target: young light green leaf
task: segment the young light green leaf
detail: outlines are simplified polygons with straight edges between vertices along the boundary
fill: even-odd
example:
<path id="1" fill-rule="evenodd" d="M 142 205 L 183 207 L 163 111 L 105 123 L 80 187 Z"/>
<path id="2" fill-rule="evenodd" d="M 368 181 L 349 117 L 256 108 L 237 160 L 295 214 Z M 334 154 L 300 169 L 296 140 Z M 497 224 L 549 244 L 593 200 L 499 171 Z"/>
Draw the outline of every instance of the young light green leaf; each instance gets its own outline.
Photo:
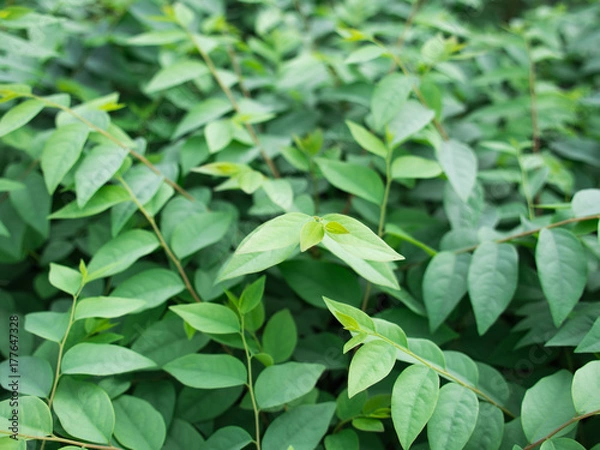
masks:
<path id="1" fill-rule="evenodd" d="M 221 240 L 227 232 L 231 224 L 233 218 L 231 214 L 227 212 L 199 212 L 188 217 L 181 222 L 173 231 L 171 239 L 171 246 L 174 253 L 180 258 L 186 257 Z"/>
<path id="2" fill-rule="evenodd" d="M 98 385 L 88 382 L 74 379 L 70 377 L 63 377 L 59 383 L 53 403 L 53 408 L 62 426 L 70 435 L 87 441 L 104 444 L 109 443 L 115 426 L 115 415 L 111 401 L 107 393 Z"/>
<path id="3" fill-rule="evenodd" d="M 467 291 L 467 281 L 468 271 L 471 259 L 470 255 L 466 254 L 456 254 L 452 252 L 446 251 L 435 255 L 427 267 L 423 279 L 423 296 L 426 309 L 428 313 L 431 331 L 435 331 L 444 321 L 456 306 Z"/>
<path id="4" fill-rule="evenodd" d="M 170 309 L 181 317 L 196 330 L 206 333 L 217 334 L 224 334 L 237 333 L 241 330 L 239 320 L 235 313 L 230 309 L 220 304 L 208 303 L 197 303 L 195 304 L 181 305 L 171 306 Z"/>
<path id="5" fill-rule="evenodd" d="M 275 218 L 261 225 L 252 232 L 241 242 L 236 251 L 236 254 L 242 254 L 281 249 L 294 245 L 295 247 L 300 241 L 300 233 L 302 228 L 312 217 L 302 213 L 288 213 Z"/>
<path id="6" fill-rule="evenodd" d="M 159 45 L 172 44 L 186 39 L 187 37 L 186 33 L 182 30 L 174 29 L 167 29 L 169 30 L 152 31 L 136 35 L 129 38 L 126 40 L 127 45 L 136 46 L 155 46 Z"/>
<path id="7" fill-rule="evenodd" d="M 384 186 L 382 181 L 378 174 L 373 170 L 365 166 L 352 163 L 331 160 L 323 158 L 314 158 L 326 178 L 332 185 L 341 190 L 352 194 L 378 205 L 382 204 L 384 193 Z"/>
<path id="8" fill-rule="evenodd" d="M 575 416 L 576 412 L 571 395 L 572 374 L 563 369 L 540 380 L 526 392 L 522 402 L 521 419 L 523 430 L 529 442 L 534 442 L 553 432 Z M 569 432 L 577 424 L 573 424 L 560 430 L 555 436 L 559 437 Z"/>
<path id="9" fill-rule="evenodd" d="M 78 160 L 89 133 L 89 128 L 81 123 L 77 122 L 71 124 L 65 125 L 55 130 L 47 140 L 41 156 L 41 167 L 44 174 L 44 178 L 48 192 L 52 194 L 68 172 Z"/>
<path id="10" fill-rule="evenodd" d="M 325 231 L 324 227 L 322 222 L 313 221 L 309 221 L 304 224 L 301 230 L 300 235 L 300 250 L 303 252 L 312 247 L 320 243 L 324 237 Z"/>
<path id="11" fill-rule="evenodd" d="M 354 51 L 348 56 L 344 62 L 347 64 L 350 64 L 366 62 L 374 59 L 382 55 L 386 51 L 378 46 L 369 44 Z"/>
<path id="12" fill-rule="evenodd" d="M 352 325 L 357 324 L 364 331 L 375 331 L 375 325 L 372 319 L 365 313 L 359 309 L 344 303 L 338 302 L 325 297 L 322 297 L 327 307 L 340 323 L 346 327 Z M 349 317 L 352 321 L 348 321 Z"/>
<path id="13" fill-rule="evenodd" d="M 49 280 L 50 284 L 58 289 L 73 295 L 77 294 L 82 282 L 82 276 L 80 272 L 65 266 L 53 263 L 50 263 Z"/>
<path id="14" fill-rule="evenodd" d="M 542 229 L 536 247 L 535 258 L 542 289 L 549 303 L 554 323 L 557 327 L 561 325 L 578 301 L 584 290 L 587 279 L 587 261 L 584 250 L 579 240 L 570 232 L 564 229 L 556 228 L 552 229 Z"/>
<path id="15" fill-rule="evenodd" d="M 349 120 L 346 123 L 355 141 L 364 149 L 374 154 L 385 158 L 389 151 L 383 142 L 373 134 L 363 127 Z"/>
<path id="16" fill-rule="evenodd" d="M 393 424 L 401 444 L 404 449 L 408 450 L 416 438 L 423 429 L 433 413 L 436 406 L 439 392 L 439 376 L 431 369 L 424 366 L 413 365 L 406 368 L 397 378 L 392 391 L 391 410 Z"/>
<path id="17" fill-rule="evenodd" d="M 276 418 L 269 426 L 265 432 L 262 444 L 262 450 L 278 450 L 287 449 L 291 446 L 298 450 L 315 448 L 327 431 L 330 422 L 335 410 L 335 403 L 331 402 L 309 405 L 302 405 L 294 407 Z"/>
<path id="18" fill-rule="evenodd" d="M 25 125 L 38 115 L 44 107 L 44 102 L 34 99 L 27 100 L 12 108 L 1 117 L 0 122 L 0 137 L 4 136 L 9 133 Z"/>
<path id="19" fill-rule="evenodd" d="M 270 318 L 265 327 L 262 338 L 263 350 L 272 357 L 274 363 L 280 363 L 289 359 L 292 355 L 296 346 L 298 337 L 296 324 L 292 315 L 288 309 L 284 309 L 277 312 Z"/>
<path id="20" fill-rule="evenodd" d="M 440 389 L 437 404 L 427 426 L 427 434 L 431 450 L 462 450 L 467 443 L 476 425 L 479 409 L 479 402 L 476 395 L 470 390 L 455 383 L 450 383 L 445 385 Z"/>
<path id="21" fill-rule="evenodd" d="M 231 258 L 222 268 L 216 280 L 217 283 L 247 274 L 259 272 L 285 261 L 297 248 L 298 244 L 297 242 L 286 247 L 263 251 L 259 251 L 252 253 L 240 253 L 236 251 Z"/>
<path id="22" fill-rule="evenodd" d="M 132 449 L 149 450 L 161 450 L 166 437 L 166 426 L 163 418 L 159 412 L 148 402 L 140 398 L 128 395 L 122 395 L 113 402 L 116 420 L 115 424 L 114 435 L 119 442 L 128 448 Z"/>
<path id="23" fill-rule="evenodd" d="M 94 148 L 85 156 L 75 172 L 75 189 L 77 196 L 77 205 L 82 209 L 99 189 L 109 181 L 122 165 L 128 153 L 128 152 L 116 144 L 111 143 L 97 146 Z"/>
<path id="24" fill-rule="evenodd" d="M 338 222 L 333 221 L 329 221 L 325 226 L 325 230 L 327 233 L 334 234 L 348 234 L 349 232 L 345 227 Z"/>
<path id="25" fill-rule="evenodd" d="M 64 374 L 81 374 L 105 376 L 152 368 L 156 367 L 153 361 L 127 348 L 116 345 L 107 344 L 85 343 L 79 343 L 70 348 L 64 355 L 61 366 L 61 372 Z"/>
<path id="26" fill-rule="evenodd" d="M 350 398 L 386 377 L 391 371 L 396 361 L 396 349 L 393 345 L 381 340 L 376 340 L 365 343 L 355 354 L 350 365 L 348 379 L 348 394 Z"/>
<path id="27" fill-rule="evenodd" d="M 26 186 L 22 183 L 18 181 L 13 180 L 6 178 L 0 178 L 0 192 L 9 192 L 26 188 Z"/>
<path id="28" fill-rule="evenodd" d="M 102 246 L 92 258 L 88 266 L 89 275 L 88 280 L 106 277 L 121 272 L 125 270 L 141 257 L 153 252 L 159 245 L 158 240 L 152 232 L 143 230 L 136 229 L 127 231 L 111 240 Z"/>
<path id="29" fill-rule="evenodd" d="M 316 383 L 324 371 L 326 367 L 320 364 L 305 363 L 297 362 L 287 362 L 287 363 L 269 366 L 262 371 L 255 382 L 255 392 L 256 398 L 259 408 L 264 409 L 276 407 L 290 402 L 308 393 L 315 387 Z"/>
<path id="30" fill-rule="evenodd" d="M 470 194 L 474 187 L 477 173 L 477 159 L 472 149 L 463 143 L 453 140 L 444 141 L 436 153 L 439 162 L 451 185 L 459 197 L 466 202 Z"/>
<path id="31" fill-rule="evenodd" d="M 489 329 L 507 307 L 516 291 L 518 279 L 518 254 L 514 246 L 507 244 L 497 244 L 493 242 L 484 242 L 475 251 L 468 271 L 468 287 L 469 295 L 477 323 L 478 332 L 481 336 Z"/>
<path id="32" fill-rule="evenodd" d="M 113 318 L 120 317 L 138 310 L 146 305 L 145 301 L 138 299 L 114 297 L 115 296 L 108 297 L 100 296 L 86 298 L 78 301 L 76 307 L 74 320 L 79 320 L 87 318 Z"/>
<path id="33" fill-rule="evenodd" d="M 50 411 L 46 403 L 37 397 L 29 396 L 24 396 L 19 398 L 18 419 L 18 433 L 34 437 L 44 437 L 52 434 L 53 427 L 52 416 Z M 14 405 L 11 405 L 11 398 L 0 402 L 0 429 L 9 431 L 13 421 L 14 411 Z"/>
<path id="34" fill-rule="evenodd" d="M 571 204 L 572 209 L 576 217 L 582 217 L 600 214 L 600 189 L 584 189 L 575 193 L 572 199 Z"/>
<path id="35" fill-rule="evenodd" d="M 261 301 L 263 297 L 266 277 L 262 276 L 255 281 L 249 285 L 245 287 L 240 297 L 239 304 L 239 310 L 241 314 L 246 314 L 253 310 Z"/>
<path id="36" fill-rule="evenodd" d="M 442 173 L 442 169 L 437 161 L 411 155 L 398 157 L 393 161 L 391 170 L 392 178 L 397 179 L 418 179 L 433 178 L 437 177 Z"/>
<path id="37" fill-rule="evenodd" d="M 247 382 L 247 373 L 245 365 L 238 359 L 230 355 L 224 354 L 188 354 L 174 360 L 166 364 L 163 369 L 185 385 L 197 389 L 216 389 L 242 385 Z"/>
<path id="38" fill-rule="evenodd" d="M 597 415 L 600 410 L 600 361 L 590 361 L 576 371 L 573 378 L 571 391 L 576 412 L 581 415 L 596 412 Z"/>
<path id="39" fill-rule="evenodd" d="M 412 80 L 402 74 L 392 73 L 383 78 L 376 86 L 371 101 L 371 108 L 374 124 L 376 130 L 382 130 L 398 113 L 402 108 L 406 101 L 412 89 Z"/>

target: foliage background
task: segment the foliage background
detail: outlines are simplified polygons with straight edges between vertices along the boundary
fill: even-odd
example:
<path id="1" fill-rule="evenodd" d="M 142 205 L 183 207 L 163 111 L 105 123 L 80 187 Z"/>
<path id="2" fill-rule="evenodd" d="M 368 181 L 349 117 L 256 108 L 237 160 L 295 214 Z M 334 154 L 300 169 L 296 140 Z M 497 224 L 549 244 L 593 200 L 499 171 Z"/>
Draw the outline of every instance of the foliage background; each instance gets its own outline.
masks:
<path id="1" fill-rule="evenodd" d="M 18 316 L 21 439 L 0 438 L 0 448 L 244 449 L 385 449 L 559 449 L 600 448 L 600 370 L 600 244 L 598 239 L 600 154 L 600 5 L 595 1 L 554 2 L 453 0 L 405 1 L 186 1 L 172 5 L 156 0 L 53 1 L 0 2 L 0 313 L 2 340 L 0 431 L 8 432 L 12 340 L 8 334 L 10 317 Z"/>

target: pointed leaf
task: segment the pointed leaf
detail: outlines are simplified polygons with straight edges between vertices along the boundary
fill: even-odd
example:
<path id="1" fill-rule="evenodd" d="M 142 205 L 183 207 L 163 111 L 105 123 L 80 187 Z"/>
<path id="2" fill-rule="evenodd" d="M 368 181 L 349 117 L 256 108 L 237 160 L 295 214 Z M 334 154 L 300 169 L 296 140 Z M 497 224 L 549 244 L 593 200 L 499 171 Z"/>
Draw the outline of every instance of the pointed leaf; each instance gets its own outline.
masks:
<path id="1" fill-rule="evenodd" d="M 373 170 L 364 166 L 352 163 L 337 161 L 321 158 L 314 158 L 326 179 L 334 186 L 339 189 L 378 205 L 382 204 L 384 193 L 384 186 L 382 181 L 378 174 Z"/>
<path id="2" fill-rule="evenodd" d="M 374 154 L 385 158 L 389 151 L 385 145 L 380 139 L 363 127 L 351 121 L 345 121 L 355 141 L 364 149 Z"/>
<path id="3" fill-rule="evenodd" d="M 12 108 L 1 117 L 0 122 L 0 137 L 4 136 L 9 133 L 25 125 L 38 115 L 40 111 L 44 108 L 44 102 L 34 99 L 30 100 L 27 100 Z"/>
<path id="4" fill-rule="evenodd" d="M 287 363 L 269 366 L 262 371 L 255 382 L 255 392 L 256 398 L 259 408 L 264 409 L 270 408 L 286 404 L 310 392 L 315 386 L 326 367 L 320 364 L 293 362 L 287 362 Z"/>
<path id="5" fill-rule="evenodd" d="M 325 231 L 324 227 L 322 222 L 310 221 L 305 223 L 301 230 L 300 235 L 300 250 L 303 252 L 312 247 L 320 243 L 324 237 Z"/>
<path id="6" fill-rule="evenodd" d="M 348 378 L 348 395 L 351 397 L 375 384 L 387 376 L 391 371 L 396 361 L 396 348 L 390 344 L 380 340 L 366 342 L 356 353 L 351 361 Z"/>
<path id="7" fill-rule="evenodd" d="M 18 432 L 19 433 L 35 437 L 44 437 L 52 434 L 53 426 L 51 413 L 46 403 L 37 397 L 29 396 L 19 397 Z M 8 399 L 0 402 L 0 430 L 10 430 L 12 426 L 14 405 L 11 405 L 12 400 Z"/>
<path id="8" fill-rule="evenodd" d="M 110 375 L 151 368 L 155 368 L 155 363 L 151 360 L 127 348 L 116 345 L 106 344 L 84 343 L 79 343 L 69 349 L 64 355 L 61 366 L 61 372 L 65 374 Z"/>
<path id="9" fill-rule="evenodd" d="M 374 124 L 376 130 L 382 130 L 399 112 L 405 103 L 412 89 L 412 81 L 406 76 L 397 73 L 393 73 L 383 78 L 376 86 L 371 101 L 371 108 Z"/>
<path id="10" fill-rule="evenodd" d="M 216 389 L 244 385 L 247 381 L 247 373 L 245 365 L 238 359 L 230 355 L 224 354 L 188 354 L 172 361 L 165 365 L 163 369 L 185 385 L 197 389 Z"/>
<path id="11" fill-rule="evenodd" d="M 223 334 L 238 333 L 240 330 L 240 324 L 237 315 L 230 309 L 222 305 L 210 303 L 197 303 L 195 304 L 171 306 L 170 309 L 181 317 L 196 330 L 206 333 L 217 334 Z"/>
<path id="12" fill-rule="evenodd" d="M 578 414 L 582 415 L 600 411 L 600 361 L 590 361 L 575 372 L 573 379 L 571 391 L 575 408 Z"/>
<path id="13" fill-rule="evenodd" d="M 459 197 L 466 202 L 475 185 L 477 170 L 477 159 L 472 149 L 463 143 L 453 140 L 443 142 L 437 153 L 437 158 L 447 177 L 451 185 Z"/>

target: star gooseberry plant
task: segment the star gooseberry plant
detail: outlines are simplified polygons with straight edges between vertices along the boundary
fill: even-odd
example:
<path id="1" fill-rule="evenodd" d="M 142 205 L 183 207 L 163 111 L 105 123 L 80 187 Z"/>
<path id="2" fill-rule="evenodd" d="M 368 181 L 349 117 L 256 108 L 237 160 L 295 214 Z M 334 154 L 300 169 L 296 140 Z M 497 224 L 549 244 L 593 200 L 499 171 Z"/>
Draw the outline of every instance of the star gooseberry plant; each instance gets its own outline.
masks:
<path id="1" fill-rule="evenodd" d="M 397 448 L 420 450 L 600 450 L 600 285 L 599 86 L 598 2 L 572 1 L 569 5 L 518 7 L 474 0 L 358 1 L 156 1 L 53 2 L 28 0 L 0 5 L 0 385 L 0 450 L 51 449 L 349 450 Z"/>

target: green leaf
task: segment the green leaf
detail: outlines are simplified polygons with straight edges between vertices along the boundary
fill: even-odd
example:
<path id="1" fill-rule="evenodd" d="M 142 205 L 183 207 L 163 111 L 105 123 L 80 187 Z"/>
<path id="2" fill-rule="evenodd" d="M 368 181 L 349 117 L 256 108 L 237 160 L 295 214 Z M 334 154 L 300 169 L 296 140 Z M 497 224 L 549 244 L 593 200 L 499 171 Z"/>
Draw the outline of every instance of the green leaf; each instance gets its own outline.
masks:
<path id="1" fill-rule="evenodd" d="M 414 338 L 408 338 L 408 347 L 411 353 L 417 357 L 414 357 L 408 353 L 398 352 L 397 359 L 412 364 L 423 364 L 437 367 L 445 371 L 446 367 L 445 356 L 441 349 L 434 343 L 428 339 Z"/>
<path id="2" fill-rule="evenodd" d="M 296 246 L 300 241 L 300 233 L 304 224 L 311 220 L 310 216 L 300 213 L 288 213 L 275 218 L 261 225 L 252 232 L 241 242 L 236 251 L 236 254 L 241 254 L 270 251 L 286 248 L 292 245 Z"/>
<path id="3" fill-rule="evenodd" d="M 108 185 L 100 188 L 91 199 L 89 199 L 84 207 L 80 208 L 75 200 L 54 213 L 49 216 L 50 219 L 71 219 L 87 217 L 98 214 L 120 203 L 130 200 L 131 198 L 128 192 L 120 186 Z"/>
<path id="4" fill-rule="evenodd" d="M 551 375 L 543 378 L 532 387 L 527 390 L 523 399 L 521 413 L 521 420 L 524 432 L 529 442 L 534 442 L 546 436 L 574 417 L 576 412 L 571 395 L 571 383 L 574 376 L 565 370 L 561 370 Z M 561 429 L 555 436 L 559 437 L 569 432 L 576 424 Z"/>
<path id="5" fill-rule="evenodd" d="M 391 170 L 392 178 L 397 179 L 421 179 L 438 177 L 443 172 L 438 162 L 436 161 L 416 156 L 409 155 L 398 157 L 393 161 Z"/>
<path id="6" fill-rule="evenodd" d="M 347 64 L 351 64 L 365 62 L 372 60 L 380 56 L 385 53 L 385 50 L 378 46 L 369 44 L 354 51 L 348 56 L 344 62 Z"/>
<path id="7" fill-rule="evenodd" d="M 479 406 L 479 413 L 474 431 L 463 450 L 479 450 L 483 449 L 490 450 L 498 450 L 502 444 L 504 428 L 504 417 L 502 411 L 495 406 L 489 403 L 481 402 Z"/>
<path id="8" fill-rule="evenodd" d="M 352 426 L 358 430 L 369 432 L 383 432 L 384 428 L 383 424 L 380 420 L 371 418 L 356 418 L 352 420 Z"/>
<path id="9" fill-rule="evenodd" d="M 208 123 L 221 117 L 232 110 L 233 108 L 230 102 L 225 98 L 210 98 L 197 104 L 191 108 L 179 123 L 173 134 L 172 138 L 176 139 L 190 132 L 195 130 Z"/>
<path id="10" fill-rule="evenodd" d="M 598 317 L 593 324 L 591 328 L 587 333 L 581 340 L 575 349 L 575 353 L 592 353 L 600 351 L 600 317 Z"/>
<path id="11" fill-rule="evenodd" d="M 104 444 L 109 443 L 115 426 L 115 413 L 110 398 L 104 390 L 95 384 L 74 379 L 70 377 L 65 377 L 60 380 L 53 403 L 53 408 L 62 426 L 71 436 L 91 442 Z"/>
<path id="12" fill-rule="evenodd" d="M 312 260 L 313 261 L 295 260 L 284 262 L 278 266 L 286 283 L 298 296 L 311 305 L 321 308 L 325 307 L 322 297 L 333 297 L 338 296 L 347 303 L 356 306 L 360 305 L 361 299 L 360 286 L 354 273 L 346 267 L 331 262 Z"/>
<path id="13" fill-rule="evenodd" d="M 44 437 L 52 434 L 53 427 L 52 420 L 52 416 L 47 404 L 37 397 L 27 396 L 19 397 L 18 418 L 18 433 L 34 437 Z M 11 398 L 0 402 L 0 429 L 10 431 L 14 420 L 13 415 L 14 405 L 11 405 Z"/>
<path id="14" fill-rule="evenodd" d="M 69 349 L 64 355 L 61 366 L 61 372 L 64 374 L 80 374 L 105 376 L 152 368 L 156 367 L 153 361 L 127 348 L 109 344 L 79 343 Z"/>
<path id="15" fill-rule="evenodd" d="M 273 358 L 274 363 L 280 363 L 290 358 L 293 353 L 297 343 L 297 328 L 293 317 L 288 308 L 277 312 L 271 316 L 264 330 L 262 338 L 263 350 Z"/>
<path id="16" fill-rule="evenodd" d="M 452 187 L 459 197 L 466 203 L 475 185 L 478 164 L 477 159 L 472 149 L 463 143 L 453 140 L 444 141 L 436 153 L 438 160 Z"/>
<path id="17" fill-rule="evenodd" d="M 228 146 L 231 142 L 234 136 L 234 127 L 230 120 L 220 119 L 222 120 L 211 121 L 205 128 L 204 133 L 210 153 L 216 153 Z"/>
<path id="18" fill-rule="evenodd" d="M 50 263 L 49 280 L 50 284 L 58 289 L 59 289 L 72 295 L 76 294 L 81 286 L 82 282 L 82 276 L 80 272 L 65 266 L 53 263 Z"/>
<path id="19" fill-rule="evenodd" d="M 363 127 L 349 120 L 346 123 L 355 141 L 364 149 L 374 154 L 385 158 L 389 152 L 388 148 L 385 145 L 380 139 Z"/>
<path id="20" fill-rule="evenodd" d="M 209 439 L 197 447 L 200 450 L 240 450 L 244 448 L 253 441 L 253 440 L 249 433 L 242 428 L 234 426 L 227 426 L 222 428 L 221 428 L 211 435 Z M 195 442 L 194 445 L 198 445 Z"/>
<path id="21" fill-rule="evenodd" d="M 159 246 L 159 242 L 151 231 L 139 230 L 129 230 L 111 240 L 102 246 L 95 254 L 88 265 L 89 274 L 88 279 L 90 281 L 99 278 L 107 277 L 122 272 L 128 268 L 141 257 L 153 252 Z"/>
<path id="22" fill-rule="evenodd" d="M 43 398 L 48 398 L 52 387 L 54 376 L 54 372 L 48 361 L 36 356 L 19 356 L 18 361 L 18 381 L 19 395 L 30 395 Z M 10 359 L 6 359 L 0 363 L 0 382 L 3 388 L 10 392 L 12 389 L 11 382 L 16 380 L 10 376 L 15 374 L 13 371 L 15 366 L 10 366 Z"/>
<path id="23" fill-rule="evenodd" d="M 474 430 L 478 418 L 479 404 L 477 397 L 471 390 L 454 383 L 450 383 L 445 385 L 440 389 L 437 404 L 427 426 L 427 434 L 431 450 L 460 450 L 464 448 Z"/>
<path id="24" fill-rule="evenodd" d="M 256 280 L 256 281 L 245 287 L 240 297 L 239 304 L 239 310 L 241 314 L 246 314 L 253 310 L 261 301 L 263 297 L 266 277 L 262 276 Z"/>
<path id="25" fill-rule="evenodd" d="M 230 309 L 222 305 L 209 303 L 197 303 L 194 304 L 171 306 L 170 309 L 181 317 L 196 330 L 206 333 L 217 334 L 239 333 L 240 329 L 240 324 L 237 315 Z"/>
<path id="26" fill-rule="evenodd" d="M 55 342 L 61 342 L 66 332 L 69 322 L 69 312 L 61 313 L 50 311 L 44 311 L 42 312 L 38 312 L 30 313 L 25 316 L 25 330 L 43 338 Z"/>
<path id="27" fill-rule="evenodd" d="M 252 253 L 240 253 L 236 251 L 231 258 L 222 268 L 216 280 L 217 283 L 244 275 L 259 272 L 282 262 L 290 256 L 298 246 L 297 242 L 286 247 L 278 248 L 273 250 L 259 251 Z M 256 243 L 260 245 L 269 245 L 268 243 L 261 243 L 259 239 Z M 275 243 L 271 243 L 270 245 L 278 245 Z"/>
<path id="28" fill-rule="evenodd" d="M 325 297 L 322 297 L 327 307 L 338 321 L 347 328 L 356 331 L 362 330 L 363 331 L 375 331 L 375 325 L 372 319 L 365 313 L 359 309 L 344 303 L 338 302 Z"/>
<path id="29" fill-rule="evenodd" d="M 378 205 L 382 204 L 384 193 L 384 186 L 382 181 L 378 174 L 373 170 L 365 166 L 352 163 L 330 160 L 322 158 L 314 158 L 326 179 L 334 186 L 339 189 Z"/>
<path id="30" fill-rule="evenodd" d="M 423 297 L 429 320 L 431 332 L 435 331 L 444 321 L 456 306 L 467 291 L 467 278 L 471 258 L 469 254 L 457 254 L 447 251 L 437 253 L 433 258 L 426 269 L 423 279 Z"/>
<path id="31" fill-rule="evenodd" d="M 372 318 L 375 325 L 375 329 L 377 334 L 386 338 L 393 342 L 393 343 L 406 348 L 408 347 L 408 344 L 406 335 L 400 326 L 394 323 L 378 318 Z"/>
<path id="32" fill-rule="evenodd" d="M 479 381 L 479 372 L 477 364 L 469 357 L 463 353 L 455 351 L 449 350 L 443 352 L 446 365 L 446 370 L 454 379 L 458 379 L 465 385 L 476 387 Z"/>
<path id="33" fill-rule="evenodd" d="M 25 125 L 38 115 L 45 106 L 44 102 L 34 99 L 27 100 L 12 108 L 1 117 L 0 122 L 0 138 Z"/>
<path id="34" fill-rule="evenodd" d="M 206 65 L 196 60 L 187 59 L 183 59 L 168 65 L 155 74 L 148 84 L 144 89 L 146 93 L 154 93 L 177 86 L 188 81 L 196 79 L 209 73 L 208 69 Z"/>
<path id="35" fill-rule="evenodd" d="M 186 34 L 183 30 L 173 29 L 168 29 L 166 30 L 154 31 L 138 34 L 127 39 L 126 44 L 133 46 L 153 46 L 177 43 L 187 38 Z"/>
<path id="36" fill-rule="evenodd" d="M 62 126 L 55 130 L 50 136 L 46 142 L 41 157 L 41 167 L 44 174 L 44 178 L 49 194 L 53 193 L 64 177 L 78 160 L 89 133 L 89 128 L 83 124 L 78 122 Z"/>
<path id="37" fill-rule="evenodd" d="M 166 437 L 166 427 L 161 414 L 154 409 L 151 404 L 144 400 L 139 398 L 127 395 L 122 395 L 113 402 L 116 419 L 114 434 L 118 441 L 126 447 L 137 450 L 161 450 Z"/>
<path id="38" fill-rule="evenodd" d="M 0 178 L 0 192 L 9 192 L 17 190 L 23 189 L 26 187 L 23 183 L 6 178 Z"/>
<path id="39" fill-rule="evenodd" d="M 49 222 L 48 217 L 51 207 L 51 199 L 44 185 L 44 181 L 38 172 L 31 172 L 26 177 L 24 181 L 26 188 L 13 191 L 10 194 L 10 201 L 15 210 L 25 223 L 29 225 L 43 237 L 46 238 L 49 232 Z"/>
<path id="40" fill-rule="evenodd" d="M 259 375 L 255 383 L 255 395 L 259 408 L 265 409 L 283 405 L 303 396 L 313 389 L 326 367 L 320 364 L 293 362 L 288 362 L 283 364 L 270 366 L 264 369 Z"/>
<path id="41" fill-rule="evenodd" d="M 156 268 L 143 271 L 135 274 L 118 285 L 110 295 L 116 297 L 123 297 L 144 300 L 145 304 L 140 310 L 152 309 L 162 304 L 185 289 L 185 286 L 180 277 L 174 272 L 170 270 L 161 268 Z"/>
<path id="42" fill-rule="evenodd" d="M 412 89 L 412 81 L 406 76 L 396 73 L 392 73 L 383 78 L 376 86 L 371 101 L 371 109 L 375 130 L 382 130 L 398 113 L 402 108 L 406 101 Z"/>
<path id="43" fill-rule="evenodd" d="M 325 450 L 360 450 L 359 444 L 359 440 L 357 434 L 353 430 L 349 429 L 344 429 L 336 433 L 326 436 L 324 442 L 325 446 Z"/>
<path id="44" fill-rule="evenodd" d="M 582 217 L 600 214 L 600 189 L 584 189 L 575 193 L 571 202 L 571 207 L 576 217 Z"/>
<path id="45" fill-rule="evenodd" d="M 223 238 L 227 232 L 231 224 L 233 218 L 231 214 L 227 212 L 202 212 L 191 215 L 184 220 L 173 230 L 171 240 L 171 246 L 174 253 L 180 258 L 186 257 L 204 248 L 217 242 Z"/>
<path id="46" fill-rule="evenodd" d="M 475 251 L 468 271 L 468 289 L 476 320 L 479 334 L 483 335 L 493 324 L 508 306 L 517 288 L 518 276 L 518 254 L 514 246 L 507 244 L 497 244 L 493 242 L 484 242 Z"/>
<path id="47" fill-rule="evenodd" d="M 571 391 L 576 412 L 581 415 L 600 411 L 600 361 L 590 361 L 576 371 L 573 378 Z"/>
<path id="48" fill-rule="evenodd" d="M 188 422 L 175 417 L 168 428 L 168 433 L 162 450 L 185 450 L 193 447 L 197 445 L 202 445 L 205 441 L 201 434 L 197 431 L 195 427 Z"/>
<path id="49" fill-rule="evenodd" d="M 128 153 L 126 150 L 113 143 L 96 146 L 85 156 L 75 172 L 75 189 L 77 196 L 77 205 L 82 209 L 98 190 L 108 182 L 120 168 Z"/>
<path id="50" fill-rule="evenodd" d="M 276 179 L 272 180 L 271 179 L 263 181 L 262 187 L 265 192 L 271 201 L 282 208 L 285 212 L 289 210 L 293 207 L 294 194 L 291 183 L 287 180 L 281 179 Z"/>
<path id="51" fill-rule="evenodd" d="M 403 448 L 408 450 L 431 417 L 436 406 L 439 393 L 439 377 L 432 369 L 422 366 L 412 365 L 403 370 L 394 383 L 391 402 L 391 411 L 393 423 L 400 442 Z"/>
<path id="52" fill-rule="evenodd" d="M 303 450 L 314 449 L 318 444 L 327 431 L 331 419 L 335 410 L 335 403 L 330 402 L 311 405 L 302 405 L 294 407 L 276 418 L 269 426 L 266 431 L 262 443 L 262 450 L 278 450 L 287 449 L 291 446 L 296 450 Z"/>
<path id="53" fill-rule="evenodd" d="M 139 299 L 123 298 L 113 296 L 109 297 L 100 296 L 98 297 L 91 297 L 80 300 L 77 303 L 74 318 L 74 320 L 79 320 L 87 318 L 114 318 L 123 316 L 133 312 L 137 312 L 141 307 L 145 306 L 145 302 Z"/>
<path id="54" fill-rule="evenodd" d="M 300 250 L 303 252 L 312 247 L 320 243 L 325 235 L 325 230 L 322 222 L 313 221 L 309 221 L 303 225 L 300 234 Z"/>
<path id="55" fill-rule="evenodd" d="M 234 177 L 237 181 L 241 190 L 247 194 L 251 194 L 260 188 L 265 180 L 265 178 L 260 172 L 253 170 L 247 170 L 243 171 Z"/>
<path id="56" fill-rule="evenodd" d="M 386 131 L 393 137 L 389 145 L 393 148 L 400 144 L 418 132 L 431 122 L 435 115 L 434 111 L 413 100 L 408 100 L 390 122 Z"/>
<path id="57" fill-rule="evenodd" d="M 579 240 L 570 232 L 564 229 L 556 228 L 552 229 L 543 229 L 540 233 L 535 253 L 535 259 L 543 292 L 549 303 L 554 323 L 557 327 L 561 325 L 578 301 L 584 290 L 587 279 L 587 262 L 585 252 Z"/>
<path id="58" fill-rule="evenodd" d="M 348 379 L 348 395 L 351 397 L 375 384 L 387 376 L 391 371 L 396 361 L 396 348 L 392 345 L 386 342 L 379 340 L 366 342 L 355 354 L 350 365 Z"/>
<path id="59" fill-rule="evenodd" d="M 405 259 L 395 251 L 384 241 L 379 237 L 368 227 L 364 225 L 359 221 L 348 216 L 340 214 L 328 214 L 323 216 L 323 220 L 336 223 L 342 227 L 348 233 L 338 233 L 336 225 L 336 232 L 332 233 L 328 232 L 327 237 L 324 241 L 333 240 L 345 250 L 355 256 L 365 260 L 385 262 Z"/>
<path id="60" fill-rule="evenodd" d="M 247 373 L 245 365 L 235 357 L 225 354 L 189 354 L 172 361 L 165 365 L 163 369 L 185 385 L 193 388 L 208 389 L 216 389 L 242 385 L 247 382 Z"/>
<path id="61" fill-rule="evenodd" d="M 547 440 L 542 443 L 540 450 L 585 450 L 585 448 L 575 440 L 568 438 L 552 438 L 554 439 Z"/>

